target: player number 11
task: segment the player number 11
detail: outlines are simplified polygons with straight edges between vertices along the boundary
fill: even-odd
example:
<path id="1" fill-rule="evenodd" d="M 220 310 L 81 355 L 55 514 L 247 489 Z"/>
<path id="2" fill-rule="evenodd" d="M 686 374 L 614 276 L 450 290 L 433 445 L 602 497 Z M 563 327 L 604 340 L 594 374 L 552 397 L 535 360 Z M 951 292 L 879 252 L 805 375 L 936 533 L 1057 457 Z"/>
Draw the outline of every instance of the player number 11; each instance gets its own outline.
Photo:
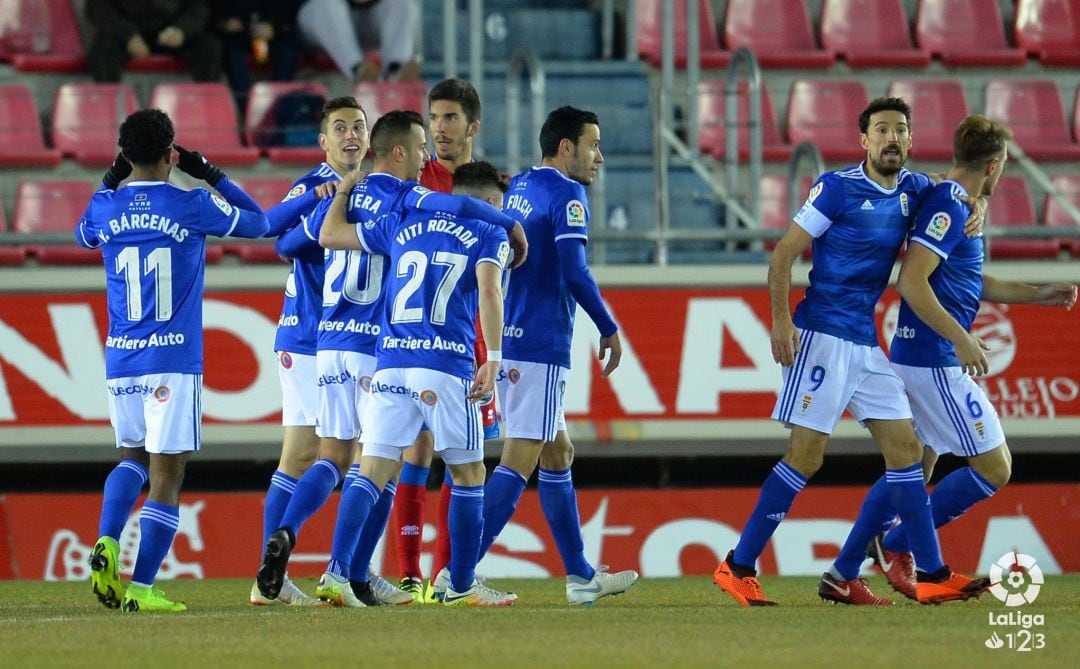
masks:
<path id="1" fill-rule="evenodd" d="M 152 250 L 140 261 L 140 247 L 130 246 L 124 248 L 117 254 L 115 266 L 117 274 L 123 275 L 126 284 L 128 321 L 138 321 L 143 319 L 143 307 L 142 276 L 154 276 L 154 298 L 155 320 L 161 322 L 171 320 L 173 312 L 171 273 L 171 250 L 167 247 L 160 247 Z"/>

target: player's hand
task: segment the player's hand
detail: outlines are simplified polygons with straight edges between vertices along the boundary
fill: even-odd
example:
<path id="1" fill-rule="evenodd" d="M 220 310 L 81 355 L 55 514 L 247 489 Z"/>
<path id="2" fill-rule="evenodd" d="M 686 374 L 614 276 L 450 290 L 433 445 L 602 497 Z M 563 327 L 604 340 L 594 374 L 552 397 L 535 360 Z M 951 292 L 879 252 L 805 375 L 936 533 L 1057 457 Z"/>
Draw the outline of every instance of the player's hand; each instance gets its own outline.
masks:
<path id="1" fill-rule="evenodd" d="M 176 143 L 173 144 L 179 155 L 178 166 L 180 170 L 194 178 L 204 180 L 212 186 L 216 186 L 224 175 L 223 171 L 211 163 L 198 152 L 189 151 Z"/>
<path id="2" fill-rule="evenodd" d="M 971 212 L 964 225 L 964 232 L 967 237 L 975 237 L 982 233 L 988 206 L 988 199 L 984 196 L 979 196 L 975 198 L 968 196 L 962 196 L 961 199 L 971 206 Z"/>
<path id="3" fill-rule="evenodd" d="M 127 41 L 127 51 L 130 56 L 136 58 L 146 57 L 151 53 L 150 48 L 140 34 L 136 33 Z"/>
<path id="4" fill-rule="evenodd" d="M 103 184 L 111 190 L 115 190 L 123 180 L 127 178 L 132 172 L 132 165 L 123 157 L 122 153 L 118 153 L 109 169 L 103 177 Z"/>
<path id="5" fill-rule="evenodd" d="M 1043 306 L 1059 306 L 1063 307 L 1067 310 L 1071 310 L 1075 304 L 1077 300 L 1078 289 L 1077 285 L 1065 283 L 1054 283 L 1038 287 L 1036 298 L 1032 303 Z"/>
<path id="6" fill-rule="evenodd" d="M 476 371 L 473 383 L 467 396 L 467 399 L 474 403 L 481 403 L 486 402 L 494 389 L 496 380 L 500 366 L 500 362 L 496 361 L 488 361 L 479 367 Z"/>
<path id="7" fill-rule="evenodd" d="M 775 322 L 770 336 L 772 352 L 774 361 L 785 367 L 793 366 L 795 354 L 801 351 L 801 344 L 799 334 L 790 318 L 788 318 L 776 323 Z"/>
<path id="8" fill-rule="evenodd" d="M 185 34 L 181 28 L 174 26 L 169 26 L 161 31 L 158 35 L 157 40 L 159 45 L 169 48 L 178 48 L 183 45 L 185 38 Z"/>
<path id="9" fill-rule="evenodd" d="M 368 175 L 365 172 L 358 169 L 347 172 L 342 179 L 337 185 L 337 190 L 335 195 L 347 194 L 361 181 Z"/>
<path id="10" fill-rule="evenodd" d="M 620 363 L 622 354 L 621 341 L 618 331 L 609 337 L 601 337 L 599 341 L 598 359 L 603 363 L 607 357 L 607 359 L 602 371 L 602 377 L 607 377 L 617 368 Z"/>
<path id="11" fill-rule="evenodd" d="M 528 251 L 528 243 L 523 226 L 520 222 L 515 222 L 515 225 L 508 235 L 510 247 L 513 252 L 513 259 L 510 265 L 510 270 L 516 268 L 522 265 L 525 261 Z"/>
<path id="12" fill-rule="evenodd" d="M 314 190 L 318 199 L 325 199 L 334 196 L 338 188 L 340 182 L 334 181 L 328 181 L 316 186 Z"/>
<path id="13" fill-rule="evenodd" d="M 965 333 L 965 337 L 959 341 L 954 342 L 955 351 L 959 365 L 965 373 L 975 376 L 982 376 L 988 373 L 988 361 L 985 354 L 990 348 L 983 340 L 973 334 Z"/>

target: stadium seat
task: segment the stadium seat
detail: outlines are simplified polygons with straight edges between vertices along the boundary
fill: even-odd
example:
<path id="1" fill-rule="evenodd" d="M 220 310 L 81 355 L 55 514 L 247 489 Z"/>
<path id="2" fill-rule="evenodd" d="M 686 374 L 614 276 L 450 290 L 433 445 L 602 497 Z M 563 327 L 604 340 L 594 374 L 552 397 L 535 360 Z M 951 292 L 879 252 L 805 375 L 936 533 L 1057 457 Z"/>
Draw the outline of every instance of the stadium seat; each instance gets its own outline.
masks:
<path id="1" fill-rule="evenodd" d="M 26 86 L 18 84 L 0 85 L 0 166 L 54 166 L 60 163 L 61 157 L 60 152 L 45 146 L 39 114 L 30 91 Z"/>
<path id="2" fill-rule="evenodd" d="M 1017 45 L 1037 57 L 1042 64 L 1056 66 L 1080 66 L 1080 0 L 1018 0 L 1015 13 L 1015 34 Z"/>
<path id="3" fill-rule="evenodd" d="M 26 250 L 20 246 L 0 243 L 0 266 L 20 266 L 25 263 L 27 256 Z M 2 202 L 0 202 L 0 232 L 7 232 L 7 224 Z"/>
<path id="4" fill-rule="evenodd" d="M 266 211 L 280 203 L 293 188 L 293 179 L 266 178 L 247 178 L 235 181 Z M 273 264 L 282 262 L 271 241 L 261 242 L 231 241 L 221 246 L 226 254 L 235 256 L 245 264 Z M 320 154 L 320 161 L 326 155 Z"/>
<path id="5" fill-rule="evenodd" d="M 65 181 L 25 180 L 19 183 L 13 223 L 15 233 L 50 233 L 63 234 L 66 240 L 72 240 L 76 225 L 82 216 L 92 195 L 99 185 L 84 181 Z M 28 255 L 42 264 L 101 264 L 101 252 L 87 250 L 72 243 L 58 245 L 38 244 L 26 245 Z"/>
<path id="6" fill-rule="evenodd" d="M 366 113 L 369 129 L 381 115 L 389 111 L 398 109 L 415 111 L 427 118 L 427 86 L 422 80 L 414 82 L 359 82 L 354 87 L 352 93 Z"/>
<path id="7" fill-rule="evenodd" d="M 919 0 L 915 31 L 917 44 L 934 55 L 944 64 L 951 67 L 961 66 L 994 67 L 1019 66 L 1026 64 L 1027 56 L 1024 50 L 1009 47 L 1005 36 L 1003 19 L 997 2 L 987 2 L 983 0 Z"/>
<path id="8" fill-rule="evenodd" d="M 1066 123 L 1062 101 L 1056 83 L 1051 80 L 990 80 L 986 87 L 986 116 L 1007 124 L 1014 134 L 1014 140 L 1028 156 L 1036 160 L 1059 161 L 1068 161 L 1080 159 L 1080 146 L 1072 141 Z"/>
<path id="9" fill-rule="evenodd" d="M 909 23 L 901 0 L 824 0 L 821 16 L 821 39 L 825 48 L 843 57 L 850 67 L 927 67 L 932 59 L 928 52 L 914 48 L 908 29 Z"/>
<path id="10" fill-rule="evenodd" d="M 725 82 L 716 80 L 699 82 L 697 99 L 699 127 L 699 144 L 701 151 L 722 159 L 726 154 L 726 107 Z M 783 142 L 775 121 L 774 111 L 767 88 L 761 87 L 762 158 L 766 161 L 785 161 L 790 159 L 792 148 Z M 744 161 L 749 155 L 749 123 L 749 99 L 746 82 L 740 82 L 739 109 L 739 119 L 742 124 L 739 133 L 739 158 Z"/>
<path id="11" fill-rule="evenodd" d="M 258 82 L 254 84 L 249 94 L 245 116 L 245 138 L 248 145 L 260 147 L 261 151 L 275 163 L 319 163 L 325 158 L 325 152 L 317 146 L 267 146 L 272 134 L 276 130 L 273 110 L 277 101 L 286 94 L 297 92 L 306 92 L 329 99 L 329 93 L 325 85 L 319 82 L 294 81 L 296 82 Z M 316 143 L 316 138 L 312 136 L 312 143 Z"/>
<path id="12" fill-rule="evenodd" d="M 67 157 L 73 157 L 81 163 L 90 166 L 105 166 L 110 164 L 117 151 L 117 136 L 119 124 L 139 107 L 133 90 L 129 84 L 97 84 L 69 83 L 59 86 L 54 97 L 51 123 L 53 145 Z"/>
<path id="13" fill-rule="evenodd" d="M 170 115 L 176 127 L 177 142 L 190 150 L 202 152 L 210 161 L 231 165 L 253 165 L 259 158 L 258 148 L 241 146 L 237 122 L 236 109 L 231 92 L 224 83 L 160 83 L 153 86 L 148 107 L 161 109 Z"/>
<path id="14" fill-rule="evenodd" d="M 1033 202 L 1026 181 L 1022 176 L 1006 175 L 1001 177 L 990 200 L 987 223 L 988 227 L 1030 227 L 1038 225 Z M 1027 239 L 993 237 L 990 241 L 990 256 L 995 259 L 1016 259 L 1057 258 L 1061 244 L 1060 240 L 1047 238 Z"/>
<path id="15" fill-rule="evenodd" d="M 912 107 L 912 157 L 924 159 L 950 160 L 952 155 L 952 137 L 954 129 L 970 112 L 963 88 L 957 80 L 897 80 L 890 82 L 887 96 L 904 98 Z"/>
<path id="16" fill-rule="evenodd" d="M 1080 233 L 1080 225 L 1071 219 L 1068 214 L 1056 199 L 1047 194 L 1043 210 L 1043 221 L 1046 226 L 1054 227 L 1069 228 L 1076 233 Z M 1080 176 L 1072 175 L 1058 175 L 1053 178 L 1053 183 L 1067 198 L 1075 207 L 1080 208 Z M 1080 258 L 1080 237 L 1075 237 L 1070 239 L 1062 238 L 1061 242 L 1063 247 L 1068 250 L 1074 258 Z"/>
<path id="17" fill-rule="evenodd" d="M 789 212 L 788 178 L 783 175 L 766 175 L 762 177 L 760 193 L 762 228 L 766 230 L 786 230 L 791 222 L 795 212 Z M 805 200 L 812 183 L 809 178 L 800 178 L 799 183 L 799 197 L 796 204 L 796 208 L 800 207 Z M 766 241 L 764 247 L 770 251 L 776 246 L 776 241 Z M 809 259 L 811 251 L 809 247 L 804 253 L 802 257 Z"/>
<path id="18" fill-rule="evenodd" d="M 47 9 L 50 37 L 47 48 L 43 51 L 34 50 L 14 55 L 11 60 L 16 70 L 23 72 L 75 73 L 85 71 L 85 55 L 78 20 L 71 0 L 21 0 L 16 4 Z"/>
<path id="19" fill-rule="evenodd" d="M 637 34 L 638 54 L 653 67 L 660 67 L 662 58 L 662 0 L 638 0 L 636 4 Z M 725 68 L 730 58 L 730 54 L 721 48 L 716 29 L 716 24 L 710 0 L 698 0 L 700 63 L 703 68 Z M 677 68 L 686 68 L 686 0 L 675 0 L 673 13 L 675 64 Z"/>
<path id="20" fill-rule="evenodd" d="M 732 51 L 743 46 L 752 50 L 760 66 L 764 68 L 827 68 L 833 65 L 835 58 L 833 54 L 819 48 L 816 42 L 808 9 L 804 0 L 728 0 L 726 12 L 724 35 L 727 48 Z"/>
<path id="21" fill-rule="evenodd" d="M 866 88 L 860 80 L 797 80 L 792 83 L 787 113 L 787 133 L 789 141 L 793 146 L 803 142 L 810 142 L 818 148 L 825 160 L 859 161 L 865 158 L 867 152 L 860 147 L 858 140 L 859 132 L 857 119 L 869 102 Z"/>

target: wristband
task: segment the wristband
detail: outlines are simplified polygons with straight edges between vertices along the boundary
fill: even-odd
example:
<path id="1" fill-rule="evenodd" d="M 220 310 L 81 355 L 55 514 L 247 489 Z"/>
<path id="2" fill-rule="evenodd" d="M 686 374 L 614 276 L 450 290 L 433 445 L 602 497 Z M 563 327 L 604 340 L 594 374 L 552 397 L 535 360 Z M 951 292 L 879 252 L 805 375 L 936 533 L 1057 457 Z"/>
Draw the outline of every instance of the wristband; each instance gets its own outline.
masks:
<path id="1" fill-rule="evenodd" d="M 501 350 L 487 350 L 486 362 L 502 362 L 502 354 Z"/>

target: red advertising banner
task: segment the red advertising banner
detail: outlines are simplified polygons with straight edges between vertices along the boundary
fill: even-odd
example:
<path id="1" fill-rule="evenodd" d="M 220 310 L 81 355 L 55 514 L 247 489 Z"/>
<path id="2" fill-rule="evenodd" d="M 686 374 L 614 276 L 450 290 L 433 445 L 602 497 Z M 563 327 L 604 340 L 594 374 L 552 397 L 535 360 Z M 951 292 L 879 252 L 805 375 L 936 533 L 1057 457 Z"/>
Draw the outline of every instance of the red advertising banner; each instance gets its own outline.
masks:
<path id="1" fill-rule="evenodd" d="M 601 379 L 595 357 L 597 334 L 587 315 L 580 314 L 573 347 L 573 367 L 565 390 L 568 417 L 594 420 L 768 419 L 780 384 L 780 371 L 771 358 L 767 291 L 763 288 L 739 289 L 609 289 L 603 294 L 620 324 L 624 351 L 621 367 L 609 379 Z M 103 344 L 107 322 L 103 295 L 44 294 L 0 296 L 0 440 L 4 427 L 106 425 Z M 980 381 L 1003 417 L 1047 419 L 1080 417 L 1080 348 L 1060 332 L 1074 330 L 1077 314 L 1033 306 L 984 304 L 974 329 L 990 346 L 991 375 Z M 272 344 L 282 297 L 278 291 L 209 292 L 205 303 L 206 355 L 203 404 L 206 423 L 274 423 L 279 420 L 280 398 Z M 878 308 L 879 325 L 887 341 L 894 331 L 899 298 L 890 291 Z"/>
<path id="2" fill-rule="evenodd" d="M 646 490 L 599 489 L 578 491 L 586 557 L 594 564 L 609 564 L 614 569 L 634 568 L 647 577 L 711 574 L 717 563 L 736 542 L 743 523 L 756 502 L 758 490 L 742 489 Z M 1080 571 L 1080 545 L 1075 540 L 1075 529 L 1080 523 L 1080 484 L 1024 484 L 1007 486 L 940 532 L 946 563 L 963 572 L 986 574 L 993 563 L 1012 550 L 1033 556 L 1046 574 Z M 0 577 L 54 580 L 88 580 L 87 556 L 96 537 L 100 495 L 28 495 L 0 497 L 0 516 L 6 511 L 8 535 L 11 565 L 0 565 Z M 160 578 L 254 577 L 261 550 L 262 495 L 258 493 L 190 493 L 183 495 L 179 532 L 160 572 Z M 854 487 L 808 488 L 801 493 L 760 560 L 763 574 L 818 575 L 827 569 L 846 537 L 867 489 Z M 489 577 L 557 577 L 564 573 L 534 490 L 525 494 L 515 516 L 479 569 Z M 296 577 L 318 576 L 328 561 L 337 503 L 335 497 L 303 527 L 289 570 Z M 123 572 L 130 575 L 138 543 L 138 509 L 127 523 L 121 539 Z M 376 551 L 374 569 L 391 576 L 398 574 L 392 545 Z M 425 527 L 424 565 L 427 570 L 434 545 L 434 527 Z M 436 507 L 434 494 L 428 508 Z"/>

